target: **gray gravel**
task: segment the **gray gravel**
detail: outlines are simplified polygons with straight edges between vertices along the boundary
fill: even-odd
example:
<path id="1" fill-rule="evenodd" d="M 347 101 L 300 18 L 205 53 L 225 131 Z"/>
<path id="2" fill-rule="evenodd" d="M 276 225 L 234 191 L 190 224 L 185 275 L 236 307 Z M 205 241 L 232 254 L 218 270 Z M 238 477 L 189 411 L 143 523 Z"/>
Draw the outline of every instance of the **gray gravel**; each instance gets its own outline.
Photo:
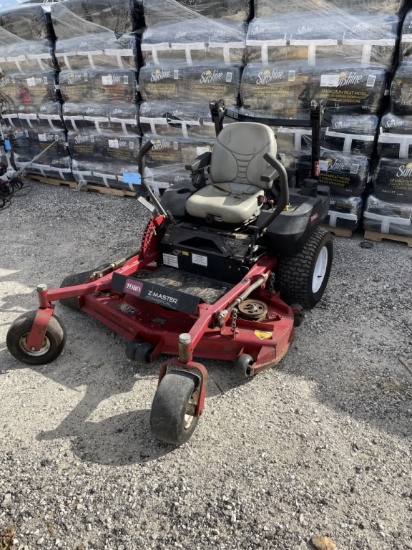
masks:
<path id="1" fill-rule="evenodd" d="M 412 346 L 411 289 L 412 249 L 401 243 L 381 242 L 368 249 L 361 248 L 361 232 L 350 239 L 335 239 L 335 259 L 331 280 L 323 301 L 307 315 L 291 349 L 279 366 L 245 383 L 233 378 L 226 363 L 204 362 L 211 374 L 205 411 L 191 440 L 178 449 L 156 441 L 149 431 L 149 416 L 160 361 L 134 372 L 124 354 L 125 341 L 90 318 L 57 305 L 56 310 L 69 332 L 66 347 L 56 363 L 31 369 L 13 360 L 4 343 L 9 324 L 22 312 L 36 308 L 35 287 L 39 282 L 58 287 L 67 274 L 83 271 L 136 249 L 147 215 L 138 201 L 35 184 L 29 196 L 15 199 L 11 208 L 0 213 L 2 250 L 0 264 L 0 394 L 1 398 L 0 487 L 0 549 L 170 549 L 262 549 L 303 550 L 318 548 L 393 550 L 412 549 L 411 421 L 412 417 Z"/>

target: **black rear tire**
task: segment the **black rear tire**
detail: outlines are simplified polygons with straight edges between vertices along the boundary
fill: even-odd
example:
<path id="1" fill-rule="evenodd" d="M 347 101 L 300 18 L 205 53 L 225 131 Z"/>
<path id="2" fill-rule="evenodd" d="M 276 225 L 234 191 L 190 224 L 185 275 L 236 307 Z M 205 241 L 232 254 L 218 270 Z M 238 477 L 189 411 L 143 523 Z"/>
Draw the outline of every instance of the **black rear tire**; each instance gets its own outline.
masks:
<path id="1" fill-rule="evenodd" d="M 14 357 L 21 362 L 31 365 L 43 365 L 54 361 L 63 351 L 66 339 L 66 331 L 64 325 L 57 316 L 53 314 L 49 321 L 43 341 L 41 349 L 37 351 L 28 349 L 26 345 L 37 311 L 32 311 L 21 315 L 13 322 L 8 331 L 6 341 L 7 348 Z"/>
<path id="2" fill-rule="evenodd" d="M 61 283 L 60 288 L 75 286 L 85 283 L 87 278 L 94 271 L 87 271 L 67 276 Z M 63 299 L 59 300 L 62 305 L 73 310 L 80 311 L 80 306 L 78 300 L 76 296 L 68 298 Z"/>
<path id="3" fill-rule="evenodd" d="M 194 431 L 198 422 L 198 417 L 193 415 L 196 386 L 193 376 L 188 373 L 178 371 L 174 371 L 165 375 L 162 379 L 158 387 L 153 401 L 150 418 L 150 424 L 153 435 L 161 441 L 175 445 L 181 445 L 186 442 L 190 438 Z"/>
<path id="4" fill-rule="evenodd" d="M 332 265 L 333 253 L 333 242 L 331 233 L 323 228 L 319 226 L 307 241 L 304 246 L 301 252 L 293 256 L 284 256 L 280 257 L 275 276 L 275 284 L 276 290 L 280 291 L 281 297 L 287 304 L 297 303 L 301 304 L 304 309 L 311 309 L 319 302 L 323 295 L 328 282 Z"/>
<path id="5" fill-rule="evenodd" d="M 69 275 L 61 282 L 60 288 L 72 286 L 76 286 L 88 282 L 88 277 L 95 272 L 103 269 L 109 264 L 107 263 L 96 268 L 96 269 L 74 274 Z M 77 296 L 60 300 L 61 304 L 66 307 L 77 311 L 81 311 Z"/>

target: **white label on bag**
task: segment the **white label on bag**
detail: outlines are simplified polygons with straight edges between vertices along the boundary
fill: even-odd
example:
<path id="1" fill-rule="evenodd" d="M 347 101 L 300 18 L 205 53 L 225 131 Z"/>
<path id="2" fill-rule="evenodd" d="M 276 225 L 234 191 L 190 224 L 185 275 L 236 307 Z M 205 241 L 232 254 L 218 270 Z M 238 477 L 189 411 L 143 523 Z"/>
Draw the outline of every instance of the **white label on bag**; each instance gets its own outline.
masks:
<path id="1" fill-rule="evenodd" d="M 357 174 L 359 170 L 359 164 L 352 164 L 350 171 L 351 174 Z"/>
<path id="2" fill-rule="evenodd" d="M 35 77 L 30 77 L 26 79 L 27 83 L 27 84 L 29 87 L 36 86 L 36 81 Z"/>
<path id="3" fill-rule="evenodd" d="M 105 85 L 113 85 L 113 80 L 112 75 L 104 75 L 106 76 L 102 76 L 102 84 Z"/>
<path id="4" fill-rule="evenodd" d="M 329 168 L 329 163 L 325 160 L 320 160 L 319 163 L 319 170 L 325 172 L 327 172 Z"/>
<path id="5" fill-rule="evenodd" d="M 119 148 L 119 143 L 117 139 L 109 139 L 108 142 L 109 148 Z"/>
<path id="6" fill-rule="evenodd" d="M 233 79 L 233 73 L 231 72 L 227 72 L 226 75 L 226 83 L 231 83 Z"/>
<path id="7" fill-rule="evenodd" d="M 321 78 L 320 83 L 321 87 L 338 87 L 339 83 L 339 75 L 321 75 Z"/>
<path id="8" fill-rule="evenodd" d="M 366 86 L 367 87 L 374 87 L 376 79 L 376 76 L 374 75 L 369 75 L 367 79 Z"/>

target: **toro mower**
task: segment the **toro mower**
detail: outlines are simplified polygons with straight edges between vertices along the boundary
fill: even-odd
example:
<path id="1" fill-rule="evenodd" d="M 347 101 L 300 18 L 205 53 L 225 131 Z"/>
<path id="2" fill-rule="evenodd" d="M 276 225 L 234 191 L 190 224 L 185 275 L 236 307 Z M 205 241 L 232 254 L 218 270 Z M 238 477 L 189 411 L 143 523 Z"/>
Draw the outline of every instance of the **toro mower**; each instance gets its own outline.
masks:
<path id="1" fill-rule="evenodd" d="M 159 200 L 142 178 L 146 196 L 138 198 L 152 212 L 143 234 L 140 251 L 96 270 L 67 277 L 60 288 L 51 290 L 44 285 L 37 286 L 39 308 L 16 319 L 7 333 L 7 347 L 15 358 L 30 365 L 48 364 L 59 356 L 65 345 L 66 331 L 54 312 L 54 302 L 59 300 L 65 305 L 85 312 L 126 338 L 126 357 L 138 363 L 152 362 L 161 354 L 172 356 L 160 366 L 159 381 L 151 409 L 150 424 L 155 438 L 178 446 L 190 438 L 204 409 L 208 372 L 197 358 L 227 360 L 235 376 L 250 377 L 278 363 L 288 351 L 294 336 L 295 327 L 303 320 L 303 310 L 314 307 L 323 295 L 330 274 L 332 259 L 332 235 L 320 226 L 329 209 L 329 188 L 318 184 L 318 135 L 323 106 L 313 101 L 310 121 L 314 140 L 312 178 L 305 180 L 299 188 L 289 188 L 286 170 L 278 159 L 275 135 L 269 126 L 260 122 L 235 121 L 223 126 L 226 111 L 220 99 L 210 104 L 218 136 L 211 152 L 205 152 L 185 167 L 190 171 L 191 183 L 170 186 Z M 142 148 L 138 174 L 144 174 L 144 154 L 152 147 L 150 141 Z"/>

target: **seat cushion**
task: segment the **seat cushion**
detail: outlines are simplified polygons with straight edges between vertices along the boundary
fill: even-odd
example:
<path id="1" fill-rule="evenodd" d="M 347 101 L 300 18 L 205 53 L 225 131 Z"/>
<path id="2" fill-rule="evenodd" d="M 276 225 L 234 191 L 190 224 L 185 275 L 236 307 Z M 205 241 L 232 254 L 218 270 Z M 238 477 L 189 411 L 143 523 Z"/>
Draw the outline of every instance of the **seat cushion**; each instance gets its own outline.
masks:
<path id="1" fill-rule="evenodd" d="M 267 190 L 272 186 L 272 182 L 262 182 L 261 177 L 270 164 L 263 158 L 267 151 L 276 156 L 277 149 L 276 139 L 272 130 L 267 126 L 259 123 L 247 122 L 228 124 L 219 134 L 212 153 L 210 168 L 211 180 L 216 183 L 231 182 L 242 183 L 246 185 L 254 185 Z"/>
<path id="2" fill-rule="evenodd" d="M 195 217 L 204 218 L 209 215 L 221 219 L 223 222 L 231 224 L 243 224 L 253 216 L 259 210 L 258 197 L 263 194 L 263 190 L 257 186 L 240 184 L 229 182 L 216 184 L 212 183 L 207 185 L 188 198 L 186 202 L 186 209 L 189 214 Z"/>

